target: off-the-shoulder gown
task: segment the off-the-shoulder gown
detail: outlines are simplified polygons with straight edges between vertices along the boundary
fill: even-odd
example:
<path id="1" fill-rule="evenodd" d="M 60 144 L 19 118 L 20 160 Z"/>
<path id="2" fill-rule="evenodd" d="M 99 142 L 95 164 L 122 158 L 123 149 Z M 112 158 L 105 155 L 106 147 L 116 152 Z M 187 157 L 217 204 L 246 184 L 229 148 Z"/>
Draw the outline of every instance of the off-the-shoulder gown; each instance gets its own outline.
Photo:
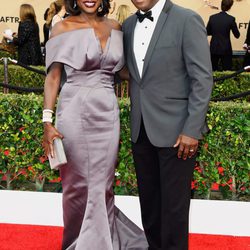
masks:
<path id="1" fill-rule="evenodd" d="M 123 36 L 121 31 L 112 29 L 104 50 L 102 51 L 101 44 L 92 28 L 84 28 L 63 33 L 52 38 L 46 43 L 46 67 L 48 72 L 53 62 L 59 62 L 63 64 L 67 77 L 59 96 L 56 114 L 56 126 L 64 137 L 63 141 L 68 163 L 60 168 L 63 190 L 63 212 L 64 228 L 62 249 L 73 250 L 141 250 L 148 249 L 144 233 L 114 206 L 113 182 L 118 150 L 120 125 L 119 120 L 119 109 L 113 87 L 114 81 L 114 74 L 123 67 Z"/>

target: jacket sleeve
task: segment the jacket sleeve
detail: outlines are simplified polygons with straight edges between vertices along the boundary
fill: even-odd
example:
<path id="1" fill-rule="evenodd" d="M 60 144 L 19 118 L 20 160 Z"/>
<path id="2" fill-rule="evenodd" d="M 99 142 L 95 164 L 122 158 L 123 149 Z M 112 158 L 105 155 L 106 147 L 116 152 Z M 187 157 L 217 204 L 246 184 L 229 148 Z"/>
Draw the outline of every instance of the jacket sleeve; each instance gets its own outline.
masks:
<path id="1" fill-rule="evenodd" d="M 250 23 L 249 21 L 248 28 L 246 38 L 245 43 L 249 45 L 250 45 Z"/>
<path id="2" fill-rule="evenodd" d="M 14 44 L 19 46 L 22 45 L 27 42 L 28 38 L 30 37 L 31 31 L 31 27 L 28 22 L 23 22 L 22 24 L 22 21 L 19 25 L 18 30 L 18 37 L 15 37 L 13 40 L 13 42 Z"/>
<path id="3" fill-rule="evenodd" d="M 198 139 L 202 138 L 202 129 L 204 128 L 206 115 L 210 99 L 212 89 L 213 85 L 213 80 L 211 63 L 210 54 L 205 27 L 203 22 L 200 16 L 194 13 L 188 17 L 185 23 L 184 31 L 183 36 L 183 43 L 182 47 L 183 51 L 183 55 L 188 75 L 190 79 L 189 93 L 188 102 L 188 115 L 185 122 L 182 132 L 182 134 Z"/>
<path id="4" fill-rule="evenodd" d="M 209 20 L 207 24 L 206 31 L 207 29 L 207 35 L 210 36 L 212 35 L 211 25 L 211 21 L 209 17 Z"/>
<path id="5" fill-rule="evenodd" d="M 233 19 L 233 23 L 232 21 L 231 29 L 235 37 L 235 38 L 239 38 L 240 37 L 240 33 L 237 26 L 235 19 L 234 17 Z"/>

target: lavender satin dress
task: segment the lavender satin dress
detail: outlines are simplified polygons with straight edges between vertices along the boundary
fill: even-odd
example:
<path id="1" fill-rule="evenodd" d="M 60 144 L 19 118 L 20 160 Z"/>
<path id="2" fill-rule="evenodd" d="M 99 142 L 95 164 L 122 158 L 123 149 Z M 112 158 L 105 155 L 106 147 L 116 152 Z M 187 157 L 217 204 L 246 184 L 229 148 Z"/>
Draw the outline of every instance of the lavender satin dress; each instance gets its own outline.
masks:
<path id="1" fill-rule="evenodd" d="M 114 206 L 113 182 L 118 150 L 120 123 L 119 118 L 119 109 L 113 87 L 115 72 L 120 70 L 123 66 L 123 54 L 122 31 L 112 30 L 104 51 L 102 51 L 100 43 L 92 28 L 65 32 L 49 40 L 46 45 L 46 68 L 49 69 L 53 62 L 59 62 L 63 64 L 67 77 L 66 82 L 61 90 L 57 107 L 56 118 L 57 129 L 64 135 L 63 142 L 67 158 L 68 164 L 61 167 L 60 171 L 63 189 L 63 209 L 64 229 L 62 249 L 73 250 L 145 250 L 148 246 L 144 233 Z"/>

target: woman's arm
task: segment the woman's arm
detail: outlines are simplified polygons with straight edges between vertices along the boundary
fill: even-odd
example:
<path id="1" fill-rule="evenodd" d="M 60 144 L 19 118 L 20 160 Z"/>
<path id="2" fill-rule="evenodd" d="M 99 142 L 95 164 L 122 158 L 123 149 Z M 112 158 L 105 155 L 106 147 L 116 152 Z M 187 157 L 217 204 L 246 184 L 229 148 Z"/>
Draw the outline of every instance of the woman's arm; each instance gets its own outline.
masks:
<path id="1" fill-rule="evenodd" d="M 55 105 L 56 100 L 60 84 L 61 78 L 61 74 L 63 66 L 61 63 L 53 63 L 50 68 L 49 71 L 48 75 L 46 76 L 44 88 L 44 108 L 53 110 Z"/>
<path id="2" fill-rule="evenodd" d="M 64 66 L 60 63 L 53 63 L 50 68 L 49 72 L 45 80 L 44 91 L 44 111 L 45 109 L 53 111 L 55 106 L 56 101 L 59 88 L 61 79 L 61 74 L 63 67 Z M 52 157 L 54 156 L 53 145 L 53 140 L 57 137 L 63 138 L 63 137 L 52 124 L 51 122 L 44 122 L 44 128 L 43 145 L 45 152 L 46 155 L 51 155 Z"/>

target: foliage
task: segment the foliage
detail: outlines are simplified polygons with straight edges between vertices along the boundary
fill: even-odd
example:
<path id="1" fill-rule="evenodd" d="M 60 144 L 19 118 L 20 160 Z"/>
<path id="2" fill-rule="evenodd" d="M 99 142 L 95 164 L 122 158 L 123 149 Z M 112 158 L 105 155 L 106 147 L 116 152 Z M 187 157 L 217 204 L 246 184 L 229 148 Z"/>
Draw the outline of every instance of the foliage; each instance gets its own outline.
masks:
<path id="1" fill-rule="evenodd" d="M 250 121 L 250 104 L 229 102 L 217 103 L 211 103 L 208 115 L 208 124 L 211 131 L 204 139 L 200 146 L 200 151 L 192 185 L 201 198 L 210 198 L 211 191 L 215 184 L 219 187 L 225 199 L 241 199 L 244 195 L 249 197 L 250 184 L 249 175 L 250 166 L 249 159 L 250 155 L 249 151 L 250 141 L 249 135 Z M 51 171 L 47 162 L 43 156 L 43 151 L 41 146 L 42 134 L 42 124 L 41 120 L 42 108 L 42 97 L 33 94 L 25 95 L 8 94 L 6 95 L 0 94 L 0 168 L 1 172 L 0 175 L 4 178 L 1 183 L 2 187 L 10 189 L 16 187 L 18 183 L 26 181 L 33 182 L 37 189 L 42 189 L 45 180 L 55 181 L 59 180 L 57 171 Z M 127 99 L 120 99 L 121 121 L 121 130 L 120 149 L 115 181 L 114 185 L 116 194 L 137 194 L 137 187 L 131 149 L 129 122 L 129 113 L 130 105 Z"/>
<path id="2" fill-rule="evenodd" d="M 126 194 L 137 195 L 137 185 L 132 155 L 131 146 L 130 134 L 129 115 L 129 103 L 128 99 L 120 99 L 120 114 L 121 128 L 120 143 L 120 147 L 118 159 L 118 165 L 116 173 L 115 188 L 115 192 L 121 194 Z"/>
<path id="3" fill-rule="evenodd" d="M 43 151 L 41 146 L 42 130 L 41 114 L 42 112 L 42 97 L 32 94 L 27 97 L 20 95 L 9 94 L 0 96 L 0 114 L 1 112 L 0 121 L 0 167 L 1 175 L 6 178 L 6 188 L 11 190 L 15 181 L 22 181 L 26 180 L 33 182 L 37 190 L 41 189 L 46 178 L 51 179 L 55 178 L 55 173 L 49 170 L 48 164 L 43 156 Z"/>
<path id="4" fill-rule="evenodd" d="M 209 197 L 211 193 L 211 189 L 214 183 L 219 184 L 219 188 L 222 192 L 224 198 L 229 198 L 235 200 L 239 199 L 243 195 L 250 195 L 250 178 L 249 174 L 250 168 L 250 139 L 249 135 L 250 129 L 250 105 L 231 102 L 211 103 L 208 115 L 207 115 L 210 132 L 203 141 L 200 147 L 200 154 L 198 158 L 199 166 L 197 166 L 195 172 L 196 188 L 198 192 Z"/>
<path id="5" fill-rule="evenodd" d="M 43 87 L 45 77 L 35 72 L 29 71 L 26 69 L 16 65 L 8 65 L 8 80 L 9 84 L 16 86 L 29 87 Z M 0 65 L 0 82 L 1 84 L 4 80 L 4 69 L 3 65 Z M 40 70 L 44 70 L 44 66 L 31 66 Z M 11 91 L 9 92 L 13 92 L 15 91 Z"/>
<path id="6" fill-rule="evenodd" d="M 1 45 L 0 48 L 0 58 L 4 57 L 8 58 L 9 57 L 13 59 L 16 59 L 17 57 L 17 53 L 12 53 L 8 51 L 1 49 Z"/>
<path id="7" fill-rule="evenodd" d="M 235 94 L 241 93 L 250 90 L 250 74 L 248 73 L 243 73 L 235 77 L 221 81 L 215 83 L 212 94 L 212 98 L 226 97 Z M 229 72 L 216 72 L 214 73 L 214 77 L 219 78 L 227 75 L 233 73 L 228 71 Z M 238 101 L 246 100 L 250 101 L 250 97 L 248 96 L 249 97 L 239 99 Z"/>
<path id="8" fill-rule="evenodd" d="M 212 98 L 225 97 L 229 96 L 233 94 L 241 93 L 249 90 L 250 74 L 248 73 L 243 73 L 235 77 L 223 81 L 217 82 L 216 81 L 212 95 Z M 8 73 L 9 83 L 12 85 L 27 87 L 44 87 L 44 76 L 40 75 L 37 73 L 28 70 L 17 65 L 9 64 L 8 68 L 9 74 Z M 116 92 L 118 96 L 123 97 L 127 96 L 128 91 L 126 87 L 126 82 L 123 82 L 123 84 L 119 86 L 116 86 Z M 233 72 L 214 72 L 214 76 L 216 78 L 228 75 Z M 0 64 L 0 83 L 3 82 L 4 74 L 3 65 Z M 44 71 L 44 66 L 31 66 Z M 249 96 L 248 98 L 243 98 L 239 101 L 245 100 L 249 100 Z M 9 91 L 12 92 L 14 91 Z"/>

